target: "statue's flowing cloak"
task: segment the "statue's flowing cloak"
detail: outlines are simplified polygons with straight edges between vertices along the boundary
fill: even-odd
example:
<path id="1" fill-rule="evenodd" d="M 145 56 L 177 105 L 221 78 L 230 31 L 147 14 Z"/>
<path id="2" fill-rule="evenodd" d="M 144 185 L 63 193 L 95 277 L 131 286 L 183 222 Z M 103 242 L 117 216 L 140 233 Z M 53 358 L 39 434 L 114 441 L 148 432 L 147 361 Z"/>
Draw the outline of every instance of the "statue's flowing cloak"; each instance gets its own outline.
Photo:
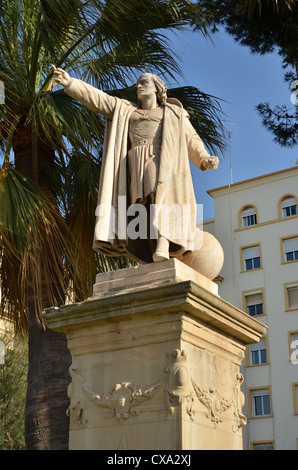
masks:
<path id="1" fill-rule="evenodd" d="M 72 79 L 69 85 L 65 88 L 65 92 L 91 109 L 100 113 L 106 117 L 106 123 L 101 172 L 100 177 L 93 246 L 96 251 L 111 256 L 126 254 L 141 262 L 152 262 L 152 256 L 147 240 L 142 238 L 130 239 L 128 229 L 130 220 L 127 214 L 127 209 L 130 204 L 128 185 L 129 178 L 128 165 L 128 129 L 130 116 L 136 110 L 137 105 L 128 101 L 111 96 L 77 79 Z M 181 257 L 183 253 L 193 250 L 196 225 L 196 204 L 189 162 L 189 158 L 200 168 L 203 160 L 210 158 L 202 142 L 189 121 L 188 115 L 179 101 L 174 99 L 168 99 L 164 107 L 162 143 L 153 217 L 153 223 L 159 233 L 170 240 L 170 256 Z"/>

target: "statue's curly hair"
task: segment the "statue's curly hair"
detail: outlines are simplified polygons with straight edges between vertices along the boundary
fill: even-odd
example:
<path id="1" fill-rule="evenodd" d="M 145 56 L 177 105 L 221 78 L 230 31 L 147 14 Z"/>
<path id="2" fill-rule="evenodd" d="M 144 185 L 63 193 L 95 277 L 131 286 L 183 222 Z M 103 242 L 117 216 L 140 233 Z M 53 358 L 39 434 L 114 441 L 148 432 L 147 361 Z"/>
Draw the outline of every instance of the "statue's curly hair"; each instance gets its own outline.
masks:
<path id="1" fill-rule="evenodd" d="M 166 103 L 167 99 L 167 87 L 166 85 L 161 78 L 154 74 L 150 73 L 145 73 L 147 74 L 145 75 L 150 75 L 156 87 L 157 93 L 157 101 L 159 105 L 159 106 L 163 106 Z M 138 83 L 141 78 L 144 74 L 142 74 L 139 78 L 137 82 Z"/>

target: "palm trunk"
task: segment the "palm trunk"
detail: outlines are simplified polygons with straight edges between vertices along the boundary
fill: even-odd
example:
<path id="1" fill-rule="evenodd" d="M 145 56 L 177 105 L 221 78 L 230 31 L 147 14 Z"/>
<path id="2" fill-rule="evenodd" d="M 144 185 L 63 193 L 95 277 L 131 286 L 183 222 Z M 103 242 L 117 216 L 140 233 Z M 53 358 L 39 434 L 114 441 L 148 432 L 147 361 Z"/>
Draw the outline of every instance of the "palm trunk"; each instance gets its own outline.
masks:
<path id="1" fill-rule="evenodd" d="M 69 403 L 67 395 L 67 387 L 69 383 L 68 371 L 71 361 L 70 355 L 64 335 L 51 331 L 44 326 L 39 320 L 41 312 L 36 312 L 36 304 L 34 300 L 34 292 L 28 293 L 28 331 L 29 353 L 29 365 L 25 420 L 25 437 L 27 450 L 68 450 L 69 426 L 69 420 L 66 413 Z M 25 118 L 20 121 L 14 137 L 13 146 L 17 170 L 32 180 L 41 187 L 46 188 L 54 194 L 53 185 L 54 151 L 45 140 L 33 134 L 31 127 L 26 125 Z M 52 306 L 47 289 L 43 289 L 42 308 Z M 61 302 L 61 287 L 58 280 L 53 290 L 57 292 L 57 303 Z M 42 267 L 42 258 L 40 262 Z"/>
<path id="2" fill-rule="evenodd" d="M 36 315 L 34 308 L 30 308 L 28 325 L 29 333 L 29 362 L 28 381 L 26 403 L 25 426 L 25 437 L 27 450 L 67 450 L 69 437 L 69 420 L 65 412 L 70 404 L 66 393 L 69 382 L 68 370 L 70 365 L 70 354 L 67 348 L 65 336 L 40 327 L 36 321 Z"/>

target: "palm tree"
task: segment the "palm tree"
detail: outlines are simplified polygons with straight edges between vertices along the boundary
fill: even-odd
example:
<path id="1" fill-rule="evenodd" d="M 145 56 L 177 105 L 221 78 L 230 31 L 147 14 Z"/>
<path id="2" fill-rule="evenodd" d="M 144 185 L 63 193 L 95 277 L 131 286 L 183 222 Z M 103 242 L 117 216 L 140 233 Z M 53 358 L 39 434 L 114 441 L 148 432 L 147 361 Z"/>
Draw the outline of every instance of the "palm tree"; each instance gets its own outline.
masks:
<path id="1" fill-rule="evenodd" d="M 41 313 L 44 308 L 64 303 L 69 296 L 73 300 L 81 300 L 89 295 L 97 271 L 126 266 L 129 260 L 122 258 L 112 261 L 92 252 L 92 242 L 103 129 L 102 118 L 71 99 L 61 89 L 52 90 L 51 63 L 107 91 L 129 96 L 132 91 L 131 85 L 139 71 L 151 71 L 173 80 L 179 71 L 176 59 L 165 34 L 167 30 L 197 27 L 205 36 L 208 32 L 209 13 L 187 0 L 104 0 L 0 0 L 0 78 L 5 86 L 5 103 L 0 106 L 0 143 L 1 159 L 0 182 L 0 235 L 1 265 L 0 282 L 2 307 L 15 322 L 16 330 L 27 331 L 29 340 L 29 366 L 26 417 L 26 443 L 28 449 L 66 449 L 68 445 L 68 420 L 65 413 L 69 402 L 66 395 L 70 357 L 64 336 L 50 331 L 43 323 Z M 216 150 L 223 145 L 220 128 L 220 108 L 217 100 L 191 87 L 177 90 L 190 112 L 194 124 L 210 147 Z"/>

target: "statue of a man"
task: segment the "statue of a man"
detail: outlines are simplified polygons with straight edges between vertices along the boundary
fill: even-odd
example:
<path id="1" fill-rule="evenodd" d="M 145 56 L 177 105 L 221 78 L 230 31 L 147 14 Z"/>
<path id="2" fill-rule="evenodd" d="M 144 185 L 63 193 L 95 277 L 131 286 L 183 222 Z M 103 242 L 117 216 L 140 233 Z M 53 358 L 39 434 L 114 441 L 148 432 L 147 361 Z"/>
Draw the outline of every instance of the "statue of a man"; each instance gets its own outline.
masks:
<path id="1" fill-rule="evenodd" d="M 66 71 L 54 68 L 54 81 L 63 86 L 66 93 L 92 110 L 98 112 L 106 118 L 106 126 L 98 200 L 94 240 L 94 249 L 110 256 L 127 254 L 138 261 L 147 263 L 165 260 L 171 257 L 181 258 L 194 249 L 196 226 L 196 203 L 188 158 L 201 170 L 216 169 L 218 165 L 218 158 L 208 154 L 200 138 L 190 123 L 188 115 L 179 101 L 175 99 L 167 99 L 167 87 L 160 78 L 150 73 L 145 73 L 138 78 L 137 87 L 138 103 L 133 103 L 110 95 L 80 80 L 70 77 Z M 136 238 L 127 230 L 123 231 L 123 226 L 128 227 L 133 215 L 132 207 L 146 208 L 146 217 L 140 223 L 142 230 L 147 223 L 146 235 Z M 169 208 L 165 215 L 164 208 Z M 154 212 L 149 211 L 154 206 Z"/>

